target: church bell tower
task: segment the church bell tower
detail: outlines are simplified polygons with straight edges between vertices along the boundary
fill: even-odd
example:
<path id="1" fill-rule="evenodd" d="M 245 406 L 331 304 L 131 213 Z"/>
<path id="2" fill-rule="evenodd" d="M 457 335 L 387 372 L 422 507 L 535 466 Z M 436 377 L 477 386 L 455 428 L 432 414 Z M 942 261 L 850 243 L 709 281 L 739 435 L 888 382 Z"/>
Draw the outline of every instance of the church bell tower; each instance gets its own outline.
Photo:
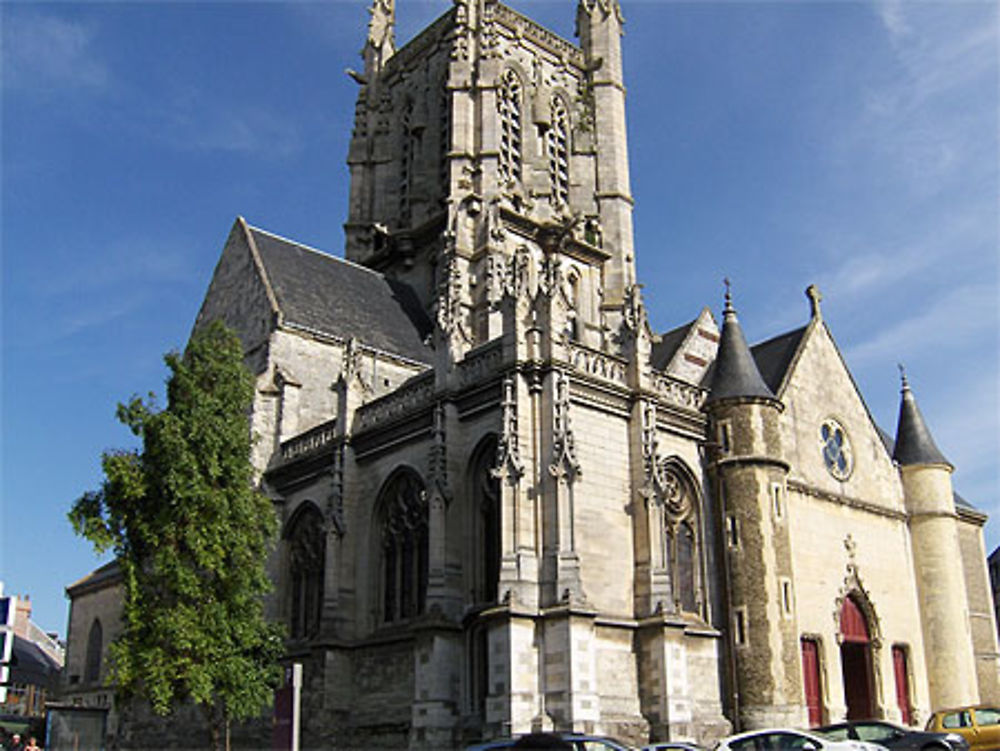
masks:
<path id="1" fill-rule="evenodd" d="M 581 0 L 577 10 L 578 47 L 495 0 L 455 0 L 452 8 L 398 51 L 394 44 L 395 0 L 374 0 L 363 53 L 363 72 L 348 71 L 360 86 L 348 159 L 351 175 L 350 201 L 346 233 L 346 257 L 413 286 L 454 362 L 469 349 L 499 336 L 503 327 L 500 299 L 522 280 L 535 293 L 539 286 L 559 286 L 563 298 L 556 326 L 571 337 L 604 350 L 619 348 L 619 331 L 636 297 L 633 242 L 621 54 L 622 14 L 617 0 Z M 545 271 L 515 279 L 528 265 Z"/>

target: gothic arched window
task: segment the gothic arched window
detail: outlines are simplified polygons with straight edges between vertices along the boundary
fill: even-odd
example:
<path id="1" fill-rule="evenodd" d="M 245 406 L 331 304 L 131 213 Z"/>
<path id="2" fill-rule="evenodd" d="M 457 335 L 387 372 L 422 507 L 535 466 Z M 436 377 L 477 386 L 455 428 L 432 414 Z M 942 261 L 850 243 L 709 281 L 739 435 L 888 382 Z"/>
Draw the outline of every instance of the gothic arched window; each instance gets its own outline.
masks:
<path id="1" fill-rule="evenodd" d="M 319 631 L 322 608 L 325 559 L 325 544 L 322 516 L 317 508 L 311 504 L 307 504 L 293 517 L 288 534 L 290 607 L 289 630 L 291 638 L 308 638 L 316 635 Z"/>
<path id="2" fill-rule="evenodd" d="M 567 110 L 560 97 L 554 96 L 551 103 L 551 123 L 546 133 L 546 149 L 548 161 L 548 168 L 552 203 L 557 206 L 565 206 L 569 200 L 569 131 Z"/>
<path id="3" fill-rule="evenodd" d="M 101 669 L 103 644 L 103 631 L 101 623 L 99 619 L 95 619 L 92 624 L 88 636 L 84 673 L 84 683 L 95 683 L 99 681 Z"/>
<path id="4" fill-rule="evenodd" d="M 474 538 L 478 559 L 476 567 L 475 596 L 476 601 L 493 603 L 497 600 L 501 555 L 501 525 L 500 484 L 498 478 L 494 477 L 492 471 L 496 463 L 497 445 L 496 439 L 491 437 L 482 442 L 476 451 L 470 464 L 472 485 L 472 511 L 474 522 Z"/>
<path id="5" fill-rule="evenodd" d="M 498 106 L 500 121 L 499 167 L 500 179 L 518 181 L 522 178 L 522 86 L 517 74 L 508 69 L 502 76 L 498 94 Z"/>
<path id="6" fill-rule="evenodd" d="M 700 560 L 699 507 L 697 494 L 692 480 L 682 466 L 675 461 L 667 460 L 660 466 L 655 520 L 660 532 L 662 555 L 660 563 L 670 581 L 670 604 L 677 611 L 701 615 L 702 605 L 705 601 L 703 594 Z"/>
<path id="7" fill-rule="evenodd" d="M 414 473 L 404 471 L 396 474 L 390 479 L 380 495 L 380 510 L 379 523 L 381 552 L 382 620 L 388 623 L 408 618 L 423 612 L 426 600 L 428 577 L 428 535 L 429 509 L 423 484 Z"/>

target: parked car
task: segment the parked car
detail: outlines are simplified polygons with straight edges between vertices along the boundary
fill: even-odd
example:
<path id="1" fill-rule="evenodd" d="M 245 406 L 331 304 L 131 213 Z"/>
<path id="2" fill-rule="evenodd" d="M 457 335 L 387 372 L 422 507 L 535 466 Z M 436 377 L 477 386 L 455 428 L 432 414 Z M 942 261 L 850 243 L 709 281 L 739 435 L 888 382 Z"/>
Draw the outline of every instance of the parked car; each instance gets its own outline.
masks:
<path id="1" fill-rule="evenodd" d="M 467 747 L 465 751 L 494 751 L 498 749 L 555 749 L 572 749 L 572 751 L 631 751 L 630 747 L 611 738 L 599 736 L 568 732 L 555 732 L 553 733 L 534 733 L 523 736 L 503 738 L 472 745 Z"/>
<path id="2" fill-rule="evenodd" d="M 865 721 L 849 721 L 811 729 L 813 732 L 833 740 L 859 740 L 877 743 L 893 751 L 969 751 L 969 743 L 960 734 L 949 732 L 933 732 L 916 730 L 880 720 L 867 720 Z"/>
<path id="3" fill-rule="evenodd" d="M 883 746 L 869 742 L 852 740 L 835 741 L 810 732 L 782 728 L 750 731 L 724 738 L 716 744 L 713 751 L 887 751 Z"/>
<path id="4" fill-rule="evenodd" d="M 704 749 L 696 744 L 678 741 L 661 741 L 642 746 L 639 751 L 704 751 Z"/>
<path id="5" fill-rule="evenodd" d="M 925 729 L 929 731 L 952 733 L 962 736 L 968 743 L 972 751 L 995 751 L 1000 748 L 1000 709 L 988 706 L 970 706 L 936 711 L 930 716 Z"/>

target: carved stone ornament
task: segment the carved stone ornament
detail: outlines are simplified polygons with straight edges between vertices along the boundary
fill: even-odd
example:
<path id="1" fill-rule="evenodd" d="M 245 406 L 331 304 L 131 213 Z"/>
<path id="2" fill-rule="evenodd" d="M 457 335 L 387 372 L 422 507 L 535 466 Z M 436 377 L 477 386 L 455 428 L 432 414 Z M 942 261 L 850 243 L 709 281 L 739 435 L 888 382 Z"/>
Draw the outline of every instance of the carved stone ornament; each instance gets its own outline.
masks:
<path id="1" fill-rule="evenodd" d="M 548 255 L 543 260 L 539 283 L 539 291 L 548 296 L 554 296 L 558 290 L 562 287 L 563 273 L 562 275 L 561 260 L 556 256 L 552 255 Z"/>
<path id="2" fill-rule="evenodd" d="M 646 312 L 641 293 L 641 286 L 637 284 L 630 284 L 625 288 L 624 295 L 623 318 L 623 324 L 627 330 L 634 333 L 646 322 Z"/>
<path id="3" fill-rule="evenodd" d="M 471 344 L 471 338 L 462 323 L 462 277 L 457 254 L 455 250 L 454 235 L 449 233 L 441 260 L 441 275 L 438 286 L 436 313 L 436 322 L 439 329 L 453 345 Z"/>
<path id="4" fill-rule="evenodd" d="M 857 543 L 849 533 L 844 540 L 844 545 L 848 555 L 848 561 L 845 567 L 846 573 L 833 609 L 832 616 L 834 620 L 838 641 L 841 637 L 840 632 L 840 617 L 845 600 L 853 594 L 856 603 L 864 614 L 869 631 L 870 642 L 874 650 L 878 650 L 881 646 L 881 625 L 868 591 L 865 587 L 856 560 Z"/>
<path id="5" fill-rule="evenodd" d="M 678 522 L 689 516 L 693 507 L 691 494 L 685 490 L 685 484 L 674 469 L 678 459 L 670 458 L 660 459 L 658 455 L 658 440 L 656 432 L 656 404 L 650 400 L 642 404 L 642 446 L 645 477 L 644 487 L 642 493 L 648 503 L 652 503 L 663 508 L 672 522 Z"/>
<path id="6" fill-rule="evenodd" d="M 331 480 L 331 489 L 327 498 L 326 515 L 327 528 L 341 537 L 346 533 L 346 525 L 344 512 L 343 479 L 344 445 L 341 441 L 333 453 L 333 464 L 328 472 Z"/>
<path id="7" fill-rule="evenodd" d="M 568 375 L 556 369 L 553 374 L 555 381 L 555 388 L 553 410 L 553 457 L 549 467 L 550 474 L 558 479 L 572 482 L 582 471 L 575 454 L 574 436 L 570 426 L 569 408 L 570 404 L 570 380 Z"/>
<path id="8" fill-rule="evenodd" d="M 509 477 L 516 482 L 524 475 L 524 466 L 520 456 L 515 391 L 515 376 L 507 375 L 504 380 L 504 396 L 502 404 L 502 421 L 501 432 L 498 440 L 495 466 L 491 471 L 491 476 L 500 479 Z"/>
<path id="9" fill-rule="evenodd" d="M 450 503 L 452 496 L 448 478 L 447 457 L 444 405 L 439 401 L 434 408 L 434 424 L 432 434 L 432 440 L 428 457 L 428 480 L 436 495 L 444 500 L 446 504 Z"/>
<path id="10" fill-rule="evenodd" d="M 522 245 L 515 252 L 508 261 L 504 283 L 504 294 L 517 299 L 527 298 L 530 292 L 530 268 L 531 258 L 530 251 Z"/>
<path id="11" fill-rule="evenodd" d="M 484 267 L 484 283 L 486 299 L 492 309 L 496 309 L 504 296 L 506 284 L 505 279 L 507 271 L 505 260 L 502 254 L 498 252 L 491 252 L 486 256 Z"/>
<path id="12" fill-rule="evenodd" d="M 619 23 L 623 23 L 624 19 L 619 1 L 617 0 L 580 0 L 579 8 L 589 14 L 593 14 L 595 10 L 600 10 L 606 17 L 614 13 Z"/>

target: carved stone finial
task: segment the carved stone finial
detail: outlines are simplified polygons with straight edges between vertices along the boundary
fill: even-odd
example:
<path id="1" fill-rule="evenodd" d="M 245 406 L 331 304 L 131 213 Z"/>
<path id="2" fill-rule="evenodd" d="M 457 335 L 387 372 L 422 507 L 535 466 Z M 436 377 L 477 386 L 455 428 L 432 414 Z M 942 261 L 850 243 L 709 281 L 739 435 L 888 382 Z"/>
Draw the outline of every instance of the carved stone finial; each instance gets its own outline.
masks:
<path id="1" fill-rule="evenodd" d="M 851 561 L 853 562 L 856 556 L 857 544 L 850 532 L 845 538 L 843 542 L 845 548 Z"/>
<path id="2" fill-rule="evenodd" d="M 910 387 L 908 381 L 904 364 L 898 362 L 897 366 L 899 370 L 901 379 L 901 387 L 902 391 L 909 391 Z"/>
<path id="3" fill-rule="evenodd" d="M 732 304 L 731 283 L 730 278 L 726 277 L 723 280 L 725 288 L 724 299 L 724 312 L 729 313 L 734 311 Z"/>
<path id="4" fill-rule="evenodd" d="M 812 319 L 822 319 L 820 303 L 823 297 L 818 288 L 815 284 L 811 284 L 806 288 L 805 293 L 810 302 L 811 312 Z"/>

